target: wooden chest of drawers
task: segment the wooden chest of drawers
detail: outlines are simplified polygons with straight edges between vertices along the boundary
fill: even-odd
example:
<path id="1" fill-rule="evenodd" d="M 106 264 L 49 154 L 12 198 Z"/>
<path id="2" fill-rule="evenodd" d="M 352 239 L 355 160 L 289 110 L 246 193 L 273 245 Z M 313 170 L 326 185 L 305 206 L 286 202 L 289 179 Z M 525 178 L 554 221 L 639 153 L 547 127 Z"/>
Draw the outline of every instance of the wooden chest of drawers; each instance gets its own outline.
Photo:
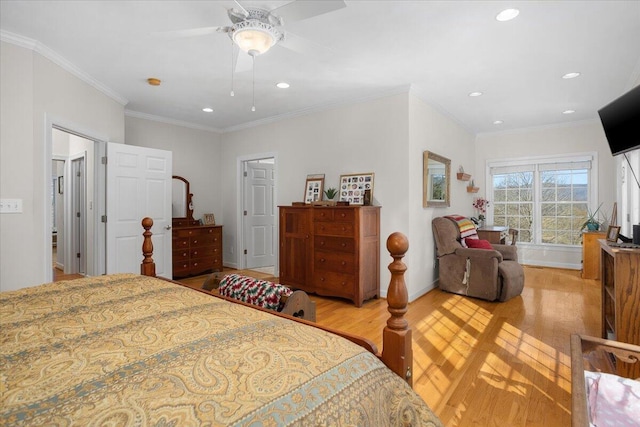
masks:
<path id="1" fill-rule="evenodd" d="M 201 274 L 212 271 L 222 271 L 222 225 L 210 226 L 197 226 L 192 226 L 174 227 L 172 237 L 173 263 L 173 278 L 179 278 Z"/>
<path id="2" fill-rule="evenodd" d="M 280 210 L 280 279 L 281 283 L 313 293 L 350 299 L 360 308 L 364 300 L 379 296 L 379 217 L 380 207 L 368 206 L 358 206 L 340 207 L 282 206 Z"/>

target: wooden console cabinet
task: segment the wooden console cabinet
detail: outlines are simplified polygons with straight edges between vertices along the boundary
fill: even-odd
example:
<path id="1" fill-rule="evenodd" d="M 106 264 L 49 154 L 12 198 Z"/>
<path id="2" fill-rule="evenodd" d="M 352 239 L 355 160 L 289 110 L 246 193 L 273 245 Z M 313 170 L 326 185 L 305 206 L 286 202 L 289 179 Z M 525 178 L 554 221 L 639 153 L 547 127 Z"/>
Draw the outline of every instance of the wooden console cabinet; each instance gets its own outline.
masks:
<path id="1" fill-rule="evenodd" d="M 599 240 L 601 251 L 602 318 L 602 338 L 633 344 L 640 345 L 640 249 L 624 249 L 609 246 L 606 240 Z M 620 363 L 617 367 L 619 375 L 635 378 L 640 376 L 640 366 Z"/>
<path id="2" fill-rule="evenodd" d="M 380 295 L 379 259 L 380 239 L 380 206 L 321 207 L 307 206 L 279 206 L 280 232 L 280 251 L 279 278 L 281 283 L 291 287 L 320 295 L 341 297 L 353 301 L 357 307 L 362 306 L 363 301 Z"/>
<path id="3" fill-rule="evenodd" d="M 598 231 L 585 231 L 582 235 L 583 242 L 582 243 L 582 270 L 581 277 L 584 279 L 600 279 L 600 246 L 597 240 L 606 238 L 606 233 Z"/>
<path id="4" fill-rule="evenodd" d="M 212 271 L 222 271 L 222 225 L 207 226 L 195 225 L 197 221 L 191 221 L 183 219 L 179 220 L 175 219 L 173 223 L 172 246 L 172 251 L 173 279 L 197 275 Z"/>

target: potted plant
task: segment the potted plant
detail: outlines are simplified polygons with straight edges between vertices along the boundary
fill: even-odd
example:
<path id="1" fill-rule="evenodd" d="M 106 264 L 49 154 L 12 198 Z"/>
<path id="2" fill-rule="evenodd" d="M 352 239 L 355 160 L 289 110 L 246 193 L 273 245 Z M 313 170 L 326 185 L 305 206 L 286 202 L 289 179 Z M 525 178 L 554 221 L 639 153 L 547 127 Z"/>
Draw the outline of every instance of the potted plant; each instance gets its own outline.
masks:
<path id="1" fill-rule="evenodd" d="M 581 228 L 584 230 L 585 228 L 589 231 L 598 231 L 602 223 L 598 217 L 598 213 L 603 203 L 601 203 L 596 210 L 592 212 L 588 207 L 587 210 L 587 215 L 586 219 Z"/>
<path id="2" fill-rule="evenodd" d="M 332 188 L 330 187 L 324 191 L 325 196 L 330 200 L 333 200 L 337 194 L 338 193 L 336 188 Z"/>

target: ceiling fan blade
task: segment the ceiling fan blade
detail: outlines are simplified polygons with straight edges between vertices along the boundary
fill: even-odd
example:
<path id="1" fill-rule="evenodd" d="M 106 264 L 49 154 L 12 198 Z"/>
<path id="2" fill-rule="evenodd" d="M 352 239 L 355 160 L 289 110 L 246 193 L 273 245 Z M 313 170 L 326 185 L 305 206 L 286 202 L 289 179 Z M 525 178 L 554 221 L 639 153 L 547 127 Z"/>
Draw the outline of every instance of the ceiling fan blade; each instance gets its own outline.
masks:
<path id="1" fill-rule="evenodd" d="M 172 39 L 173 38 L 182 38 L 191 37 L 202 36 L 219 32 L 228 32 L 230 27 L 222 26 L 216 27 L 207 27 L 178 30 L 159 32 L 155 32 L 151 35 Z"/>
<path id="2" fill-rule="evenodd" d="M 271 12 L 284 19 L 284 23 L 302 20 L 337 10 L 346 7 L 346 3 L 342 0 L 307 0 L 303 1 L 299 0 L 298 1 L 294 1 L 273 10 Z"/>
<path id="3" fill-rule="evenodd" d="M 312 41 L 287 30 L 284 40 L 278 43 L 279 46 L 300 54 L 312 54 L 315 56 L 334 56 L 338 53 L 333 49 Z"/>

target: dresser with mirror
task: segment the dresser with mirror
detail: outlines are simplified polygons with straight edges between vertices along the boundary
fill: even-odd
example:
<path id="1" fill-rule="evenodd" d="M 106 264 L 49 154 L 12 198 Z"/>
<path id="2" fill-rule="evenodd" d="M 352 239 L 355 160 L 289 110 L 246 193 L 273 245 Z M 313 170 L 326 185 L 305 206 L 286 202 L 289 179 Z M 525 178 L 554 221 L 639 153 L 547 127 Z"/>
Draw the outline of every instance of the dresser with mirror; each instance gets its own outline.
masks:
<path id="1" fill-rule="evenodd" d="M 222 271 L 222 225 L 202 225 L 200 221 L 193 218 L 193 195 L 190 191 L 189 181 L 179 176 L 173 176 L 172 187 L 172 224 L 173 228 L 172 237 L 172 255 L 173 275 L 174 279 L 198 275 L 214 271 Z"/>

